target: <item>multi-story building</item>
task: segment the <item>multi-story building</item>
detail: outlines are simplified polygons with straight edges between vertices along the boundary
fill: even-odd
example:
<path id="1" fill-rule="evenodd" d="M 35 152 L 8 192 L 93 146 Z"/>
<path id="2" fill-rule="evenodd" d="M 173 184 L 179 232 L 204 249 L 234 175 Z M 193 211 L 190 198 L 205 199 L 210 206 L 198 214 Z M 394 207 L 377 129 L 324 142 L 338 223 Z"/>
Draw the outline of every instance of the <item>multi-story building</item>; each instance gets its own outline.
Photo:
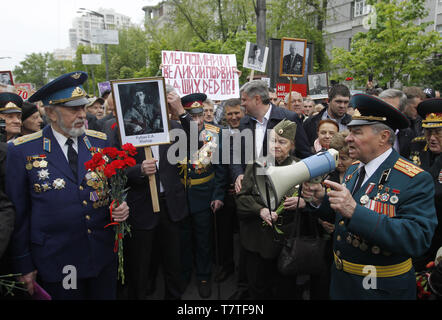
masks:
<path id="1" fill-rule="evenodd" d="M 103 29 L 112 30 L 126 28 L 133 25 L 131 22 L 129 17 L 121 14 L 116 13 L 113 9 L 105 9 L 99 8 L 96 12 L 102 16 L 85 11 L 81 16 L 74 19 L 73 26 L 69 31 L 70 47 L 76 49 L 79 44 L 90 44 L 92 37 L 93 29 Z"/>
<path id="2" fill-rule="evenodd" d="M 367 18 L 373 9 L 368 5 L 366 0 L 329 0 L 327 10 L 327 18 L 324 30 L 327 33 L 326 50 L 329 56 L 333 47 L 340 47 L 349 50 L 352 37 L 359 32 L 365 32 L 369 26 Z M 442 36 L 442 0 L 425 0 L 425 7 L 429 13 L 427 17 L 421 21 L 416 21 L 416 23 L 427 22 L 433 22 L 426 30 L 437 30 Z"/>
<path id="3" fill-rule="evenodd" d="M 159 28 L 163 27 L 164 25 L 168 23 L 168 17 L 172 16 L 169 14 L 173 9 L 173 5 L 168 2 L 170 1 L 165 0 L 161 1 L 157 4 L 152 6 L 145 6 L 141 9 L 146 12 L 145 13 L 145 22 L 148 23 L 155 23 L 155 25 Z"/>

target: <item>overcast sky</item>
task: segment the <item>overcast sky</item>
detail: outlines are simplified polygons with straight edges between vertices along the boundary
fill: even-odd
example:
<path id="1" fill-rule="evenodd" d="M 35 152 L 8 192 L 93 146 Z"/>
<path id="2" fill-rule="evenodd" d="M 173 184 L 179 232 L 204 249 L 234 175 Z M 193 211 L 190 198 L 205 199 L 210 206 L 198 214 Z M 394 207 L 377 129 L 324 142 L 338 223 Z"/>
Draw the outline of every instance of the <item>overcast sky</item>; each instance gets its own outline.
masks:
<path id="1" fill-rule="evenodd" d="M 141 23 L 144 18 L 143 6 L 155 4 L 159 2 L 158 0 L 37 0 L 1 0 L 1 7 L 2 16 L 0 20 L 1 39 L 0 52 L 0 71 L 7 70 L 11 70 L 23 60 L 27 54 L 36 53 L 51 52 L 55 49 L 69 47 L 69 35 L 68 31 L 72 26 L 72 20 L 76 17 L 81 15 L 77 13 L 78 8 L 84 8 L 96 11 L 100 8 L 113 9 L 118 13 L 126 15 L 130 17 L 133 23 Z"/>

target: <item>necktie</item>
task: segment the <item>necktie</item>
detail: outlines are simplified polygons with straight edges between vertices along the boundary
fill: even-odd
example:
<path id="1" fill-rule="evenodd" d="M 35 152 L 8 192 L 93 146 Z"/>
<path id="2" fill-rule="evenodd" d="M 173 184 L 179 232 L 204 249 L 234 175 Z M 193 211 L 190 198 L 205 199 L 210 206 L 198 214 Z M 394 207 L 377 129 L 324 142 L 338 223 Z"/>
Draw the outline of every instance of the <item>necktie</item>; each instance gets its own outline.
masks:
<path id="1" fill-rule="evenodd" d="M 356 184 L 354 189 L 353 190 L 352 194 L 355 194 L 360 188 L 365 177 L 366 172 L 365 171 L 365 166 L 363 166 L 360 168 L 358 180 Z"/>
<path id="2" fill-rule="evenodd" d="M 75 178 L 77 178 L 77 165 L 78 155 L 73 146 L 72 146 L 74 142 L 73 141 L 70 137 L 66 142 L 66 143 L 68 146 L 68 154 L 67 152 L 68 157 L 68 161 L 71 168 L 74 174 Z"/>

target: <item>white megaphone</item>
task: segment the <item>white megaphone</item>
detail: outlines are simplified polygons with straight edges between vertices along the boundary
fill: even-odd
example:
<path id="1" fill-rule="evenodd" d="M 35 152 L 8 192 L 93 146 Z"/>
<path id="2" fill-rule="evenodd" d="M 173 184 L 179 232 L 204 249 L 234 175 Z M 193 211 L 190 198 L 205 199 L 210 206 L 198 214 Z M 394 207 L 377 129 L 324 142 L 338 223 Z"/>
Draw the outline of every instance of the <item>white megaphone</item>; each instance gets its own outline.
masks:
<path id="1" fill-rule="evenodd" d="M 274 212 L 287 191 L 294 186 L 321 176 L 335 170 L 338 162 L 339 154 L 334 148 L 329 150 L 313 155 L 298 162 L 287 166 L 274 166 L 266 167 L 266 164 L 256 161 L 254 171 L 258 190 L 264 203 L 268 206 L 267 196 L 270 200 L 270 209 Z M 262 170 L 257 170 L 259 168 Z"/>

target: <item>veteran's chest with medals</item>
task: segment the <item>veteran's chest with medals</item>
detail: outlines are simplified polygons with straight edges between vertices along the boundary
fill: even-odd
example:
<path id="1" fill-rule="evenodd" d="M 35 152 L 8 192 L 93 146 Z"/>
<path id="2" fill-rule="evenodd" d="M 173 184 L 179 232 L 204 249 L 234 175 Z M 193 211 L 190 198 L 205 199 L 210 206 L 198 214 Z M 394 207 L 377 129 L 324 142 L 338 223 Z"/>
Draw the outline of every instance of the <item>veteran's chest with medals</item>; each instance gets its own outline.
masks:
<path id="1" fill-rule="evenodd" d="M 202 141 L 202 147 L 191 155 L 189 162 L 187 157 L 182 161 L 179 162 L 180 171 L 180 175 L 183 176 L 182 182 L 187 187 L 209 181 L 214 174 L 212 165 L 214 156 L 219 143 L 218 136 L 220 128 L 209 124 L 205 124 L 205 129 L 200 134 L 200 141 Z"/>
<path id="2" fill-rule="evenodd" d="M 75 189 L 82 193 L 87 191 L 89 200 L 92 204 L 93 208 L 98 208 L 109 204 L 109 200 L 106 181 L 104 174 L 88 171 L 86 173 L 82 180 L 77 184 L 67 178 L 65 174 L 60 171 L 59 166 L 54 165 L 51 161 L 49 155 L 52 151 L 50 139 L 45 137 L 43 140 L 43 151 L 41 154 L 27 155 L 25 167 L 29 175 L 33 192 L 35 196 L 55 196 L 53 197 L 62 196 L 61 192 L 65 191 L 69 188 L 68 184 L 75 184 Z M 102 150 L 92 146 L 87 136 L 84 136 L 83 140 L 92 157 L 96 153 Z M 88 204 L 87 200 L 83 200 L 83 206 Z"/>
<path id="3" fill-rule="evenodd" d="M 395 179 L 392 176 L 396 170 L 411 176 L 416 174 L 423 170 L 399 158 L 393 168 L 388 168 L 382 171 L 379 179 L 375 182 L 370 182 L 361 188 L 362 192 L 357 192 L 353 199 L 360 205 L 374 212 L 375 214 L 384 215 L 390 218 L 396 217 L 397 206 L 400 202 L 401 194 L 401 187 L 407 187 L 394 184 Z M 343 241 L 350 246 L 365 252 L 370 252 L 375 255 L 391 256 L 391 252 L 382 248 L 377 244 L 369 242 L 361 236 L 351 232 L 345 227 L 345 220 L 341 220 L 338 224 L 336 240 Z M 356 170 L 345 177 L 344 184 L 351 186 L 355 184 L 357 179 Z"/>

